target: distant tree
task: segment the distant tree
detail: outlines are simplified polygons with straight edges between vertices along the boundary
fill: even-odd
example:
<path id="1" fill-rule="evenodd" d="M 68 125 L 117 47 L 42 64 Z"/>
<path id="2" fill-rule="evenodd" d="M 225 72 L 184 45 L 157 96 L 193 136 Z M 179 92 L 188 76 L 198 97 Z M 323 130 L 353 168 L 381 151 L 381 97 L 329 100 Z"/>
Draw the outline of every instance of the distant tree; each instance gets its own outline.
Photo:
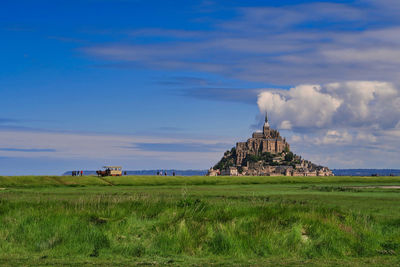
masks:
<path id="1" fill-rule="evenodd" d="M 224 157 L 212 168 L 217 169 L 226 169 L 227 167 L 234 166 L 234 159 L 230 157 Z"/>
<path id="2" fill-rule="evenodd" d="M 292 152 L 288 152 L 285 156 L 285 161 L 289 162 L 293 161 L 294 157 L 293 153 Z"/>
<path id="3" fill-rule="evenodd" d="M 240 166 L 238 167 L 238 171 L 240 174 L 244 171 L 243 170 L 242 166 Z"/>
<path id="4" fill-rule="evenodd" d="M 251 162 L 256 162 L 260 160 L 260 158 L 256 155 L 247 154 L 246 159 L 246 161 Z"/>
<path id="5" fill-rule="evenodd" d="M 235 166 L 236 158 L 237 160 L 236 152 L 236 148 L 234 147 L 230 150 L 228 150 L 224 152 L 224 156 L 222 158 L 213 168 L 216 169 L 225 169 L 231 166 Z"/>
<path id="6" fill-rule="evenodd" d="M 265 161 L 266 162 L 272 162 L 274 157 L 274 155 L 268 152 L 265 152 L 261 154 L 261 160 Z"/>

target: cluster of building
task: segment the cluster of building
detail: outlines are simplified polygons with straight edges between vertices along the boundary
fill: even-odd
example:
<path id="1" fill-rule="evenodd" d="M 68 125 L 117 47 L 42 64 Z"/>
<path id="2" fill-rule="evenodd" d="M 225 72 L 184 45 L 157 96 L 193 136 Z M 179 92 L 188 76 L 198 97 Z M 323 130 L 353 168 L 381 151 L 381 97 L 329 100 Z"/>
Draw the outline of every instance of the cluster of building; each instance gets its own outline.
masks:
<path id="1" fill-rule="evenodd" d="M 290 150 L 290 146 L 286 141 L 286 139 L 281 137 L 279 131 L 271 128 L 268 122 L 268 117 L 266 116 L 262 132 L 256 132 L 245 142 L 237 142 L 236 147 L 229 151 L 225 152 L 223 158 L 212 168 L 208 172 L 208 176 L 215 176 L 219 175 L 228 176 L 315 176 L 333 176 L 332 171 L 326 167 L 314 164 L 311 162 L 303 159 L 299 156 L 293 154 Z"/>
<path id="2" fill-rule="evenodd" d="M 269 176 L 333 176 L 332 172 L 329 168 L 321 166 L 301 166 L 308 161 L 303 160 L 301 164 L 297 164 L 293 167 L 294 166 L 283 165 L 275 166 L 265 165 L 259 162 L 254 163 L 250 163 L 246 166 L 239 168 L 235 166 L 230 166 L 222 170 L 213 168 L 209 169 L 208 174 L 210 176 Z M 238 170 L 241 169 L 241 171 Z"/>

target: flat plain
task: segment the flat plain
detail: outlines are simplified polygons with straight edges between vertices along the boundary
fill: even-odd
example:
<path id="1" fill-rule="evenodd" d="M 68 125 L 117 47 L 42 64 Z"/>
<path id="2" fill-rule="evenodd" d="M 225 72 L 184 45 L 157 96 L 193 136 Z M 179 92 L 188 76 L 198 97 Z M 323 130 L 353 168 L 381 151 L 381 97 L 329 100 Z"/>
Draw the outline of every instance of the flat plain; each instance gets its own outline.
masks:
<path id="1" fill-rule="evenodd" d="M 400 264 L 400 177 L 182 177 L 132 176 L 99 178 L 95 177 L 44 176 L 0 177 L 0 264 L 20 266 L 87 265 L 157 265 L 184 266 L 222 265 L 226 266 L 305 265 L 354 265 L 396 266 Z"/>

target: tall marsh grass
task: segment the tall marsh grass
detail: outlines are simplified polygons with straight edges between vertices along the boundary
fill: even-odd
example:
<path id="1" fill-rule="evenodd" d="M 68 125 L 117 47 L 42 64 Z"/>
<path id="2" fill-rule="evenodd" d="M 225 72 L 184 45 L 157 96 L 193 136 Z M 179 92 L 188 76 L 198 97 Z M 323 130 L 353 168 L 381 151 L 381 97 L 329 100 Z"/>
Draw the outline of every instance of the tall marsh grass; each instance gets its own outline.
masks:
<path id="1" fill-rule="evenodd" d="M 275 259 L 275 265 L 284 264 L 287 259 L 295 259 L 301 262 L 324 263 L 326 259 L 337 261 L 336 265 L 346 260 L 380 265 L 387 260 L 392 265 L 399 263 L 400 247 L 400 209 L 396 205 L 400 200 L 399 191 L 394 189 L 388 192 L 372 189 L 367 190 L 355 189 L 348 185 L 400 184 L 400 177 L 172 177 L 140 176 L 99 178 L 95 177 L 28 176 L 22 177 L 0 177 L 0 259 L 0 265 L 12 260 L 14 265 L 66 264 L 71 262 L 109 265 L 120 261 L 122 265 L 137 264 L 172 264 L 179 258 L 184 266 L 197 259 L 200 264 L 207 264 L 217 259 L 229 267 L 235 262 L 240 265 L 252 263 L 262 265 L 267 260 Z"/>
<path id="2" fill-rule="evenodd" d="M 0 257 L 14 255 L 18 257 L 25 255 L 44 257 L 65 258 L 71 257 L 86 258 L 167 257 L 179 255 L 202 257 L 216 256 L 242 258 L 285 257 L 296 257 L 309 259 L 331 257 L 335 258 L 392 255 L 400 255 L 400 219 L 379 220 L 370 215 L 338 208 L 329 208 L 322 205 L 310 205 L 305 202 L 271 201 L 265 198 L 241 199 L 235 200 L 195 198 L 183 194 L 179 196 L 155 196 L 150 194 L 108 195 L 100 195 L 81 196 L 71 200 L 37 198 L 28 202 L 11 200 L 4 197 L 0 199 Z"/>

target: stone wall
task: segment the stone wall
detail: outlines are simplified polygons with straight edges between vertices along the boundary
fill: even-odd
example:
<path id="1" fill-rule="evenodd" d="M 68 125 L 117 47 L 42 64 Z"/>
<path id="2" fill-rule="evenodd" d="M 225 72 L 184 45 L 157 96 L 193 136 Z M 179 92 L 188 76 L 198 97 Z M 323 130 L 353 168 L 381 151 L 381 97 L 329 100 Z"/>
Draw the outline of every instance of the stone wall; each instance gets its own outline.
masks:
<path id="1" fill-rule="evenodd" d="M 239 166 L 243 166 L 244 160 L 248 154 L 253 155 L 259 155 L 263 153 L 269 152 L 274 154 L 284 152 L 286 148 L 290 149 L 289 145 L 286 141 L 281 138 L 277 138 L 273 139 L 269 138 L 250 138 L 245 142 L 238 142 L 236 145 L 236 156 L 237 154 L 236 165 Z"/>

